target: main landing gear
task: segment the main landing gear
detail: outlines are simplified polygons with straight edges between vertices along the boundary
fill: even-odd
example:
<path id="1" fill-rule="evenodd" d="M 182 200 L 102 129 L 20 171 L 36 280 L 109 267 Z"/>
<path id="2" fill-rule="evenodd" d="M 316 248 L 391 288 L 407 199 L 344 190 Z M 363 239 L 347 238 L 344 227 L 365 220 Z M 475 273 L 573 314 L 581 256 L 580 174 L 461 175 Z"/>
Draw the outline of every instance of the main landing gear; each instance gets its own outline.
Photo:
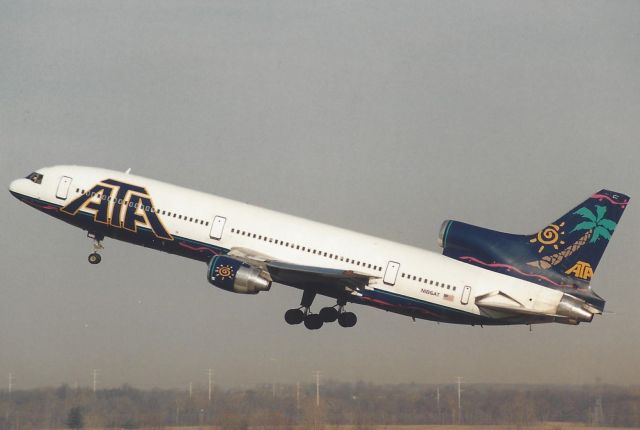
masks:
<path id="1" fill-rule="evenodd" d="M 93 240 L 93 246 L 94 252 L 88 256 L 88 260 L 90 264 L 99 264 L 101 261 L 101 257 L 99 253 L 98 255 L 98 250 L 105 249 L 101 243 L 105 236 L 92 233 L 88 232 L 87 236 Z"/>
<path id="2" fill-rule="evenodd" d="M 312 330 L 316 330 L 322 327 L 324 323 L 328 323 L 338 321 L 339 325 L 343 327 L 352 327 L 358 322 L 355 313 L 343 311 L 347 301 L 340 298 L 335 306 L 322 308 L 318 314 L 312 313 L 310 309 L 312 303 L 316 295 L 315 291 L 309 290 L 304 290 L 300 308 L 289 309 L 285 314 L 285 321 L 291 325 L 296 325 L 303 322 L 306 328 Z"/>

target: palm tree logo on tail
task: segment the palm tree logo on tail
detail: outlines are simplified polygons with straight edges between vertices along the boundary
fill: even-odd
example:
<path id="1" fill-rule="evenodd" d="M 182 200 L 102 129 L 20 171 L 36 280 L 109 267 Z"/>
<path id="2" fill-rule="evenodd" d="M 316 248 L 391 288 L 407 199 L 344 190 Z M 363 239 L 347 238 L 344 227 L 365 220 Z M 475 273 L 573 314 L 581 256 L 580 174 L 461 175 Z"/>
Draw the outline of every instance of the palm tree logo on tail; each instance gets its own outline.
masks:
<path id="1" fill-rule="evenodd" d="M 586 231 L 583 235 L 571 245 L 559 252 L 528 263 L 528 265 L 542 269 L 548 269 L 556 265 L 576 252 L 583 246 L 588 243 L 596 243 L 601 237 L 609 241 L 611 236 L 617 225 L 614 221 L 605 218 L 607 208 L 604 206 L 595 205 L 595 213 L 589 209 L 584 207 L 577 210 L 572 214 L 581 216 L 585 220 L 577 224 L 570 233 L 577 231 Z"/>

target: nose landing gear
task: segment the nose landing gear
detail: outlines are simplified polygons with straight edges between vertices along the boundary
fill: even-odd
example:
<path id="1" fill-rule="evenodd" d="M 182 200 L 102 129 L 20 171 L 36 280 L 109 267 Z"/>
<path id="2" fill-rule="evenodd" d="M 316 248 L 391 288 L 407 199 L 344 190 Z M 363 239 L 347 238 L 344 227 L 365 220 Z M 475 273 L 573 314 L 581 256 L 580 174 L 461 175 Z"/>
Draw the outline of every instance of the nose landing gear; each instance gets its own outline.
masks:
<path id="1" fill-rule="evenodd" d="M 101 261 L 101 257 L 99 253 L 98 255 L 98 250 L 104 249 L 104 248 L 101 242 L 105 236 L 89 232 L 87 236 L 93 240 L 93 246 L 94 252 L 88 256 L 88 260 L 90 264 L 99 264 Z"/>

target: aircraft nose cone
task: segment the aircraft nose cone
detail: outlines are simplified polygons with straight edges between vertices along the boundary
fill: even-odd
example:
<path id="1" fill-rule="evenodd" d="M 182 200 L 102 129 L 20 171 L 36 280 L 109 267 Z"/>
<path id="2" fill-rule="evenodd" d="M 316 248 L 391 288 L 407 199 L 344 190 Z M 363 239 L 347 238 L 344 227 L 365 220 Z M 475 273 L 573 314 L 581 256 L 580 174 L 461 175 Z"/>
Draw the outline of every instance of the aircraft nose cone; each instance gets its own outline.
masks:
<path id="1" fill-rule="evenodd" d="M 21 189 L 21 183 L 25 180 L 23 179 L 17 179 L 13 181 L 12 181 L 9 186 L 9 192 L 10 190 L 11 194 L 18 198 L 20 187 Z"/>

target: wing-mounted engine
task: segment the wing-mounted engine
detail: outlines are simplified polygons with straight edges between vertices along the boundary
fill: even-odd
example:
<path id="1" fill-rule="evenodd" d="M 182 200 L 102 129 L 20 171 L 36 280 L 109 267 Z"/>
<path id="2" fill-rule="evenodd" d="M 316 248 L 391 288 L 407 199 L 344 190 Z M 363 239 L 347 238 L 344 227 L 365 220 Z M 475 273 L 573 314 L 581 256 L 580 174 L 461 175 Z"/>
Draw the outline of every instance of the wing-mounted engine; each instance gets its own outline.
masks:
<path id="1" fill-rule="evenodd" d="M 210 283 L 219 288 L 232 292 L 242 294 L 256 294 L 262 291 L 268 291 L 271 286 L 271 279 L 269 274 L 261 269 L 226 255 L 213 257 L 209 264 L 207 278 Z"/>

